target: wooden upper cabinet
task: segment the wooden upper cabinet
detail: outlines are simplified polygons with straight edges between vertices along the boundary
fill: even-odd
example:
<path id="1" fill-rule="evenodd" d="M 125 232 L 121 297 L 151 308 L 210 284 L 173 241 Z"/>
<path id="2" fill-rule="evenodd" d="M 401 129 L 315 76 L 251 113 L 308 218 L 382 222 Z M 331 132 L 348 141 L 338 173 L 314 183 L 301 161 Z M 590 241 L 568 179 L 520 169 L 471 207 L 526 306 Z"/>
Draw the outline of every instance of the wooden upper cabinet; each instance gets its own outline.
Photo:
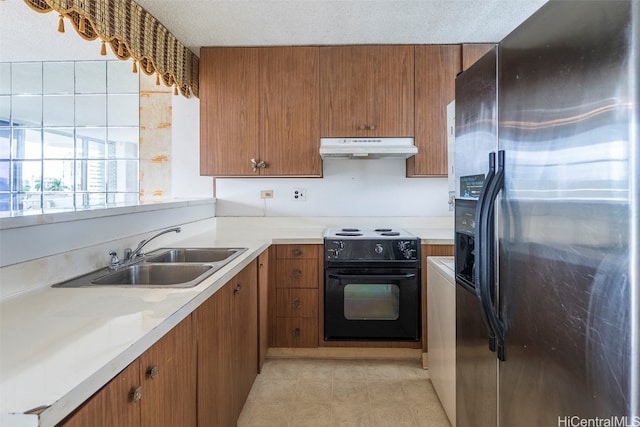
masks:
<path id="1" fill-rule="evenodd" d="M 274 47 L 270 48 L 201 48 L 200 67 L 201 174 L 216 176 L 322 176 L 322 166 L 319 151 L 319 47 Z M 253 168 L 252 159 L 260 166 Z"/>
<path id="2" fill-rule="evenodd" d="M 377 45 L 375 46 L 341 46 L 320 48 L 320 120 L 322 137 L 411 137 L 414 133 L 414 47 L 410 45 Z"/>
<path id="3" fill-rule="evenodd" d="M 261 170 L 261 175 L 273 175 L 320 176 L 322 172 L 322 165 L 319 153 L 320 139 L 318 111 L 319 105 L 319 47 L 278 47 L 260 49 L 260 58 L 261 78 L 260 82 L 261 138 L 260 159 L 266 161 L 266 167 Z"/>
<path id="4" fill-rule="evenodd" d="M 259 78 L 258 48 L 201 48 L 200 65 L 200 171 L 201 175 L 226 176 L 242 175 L 249 176 L 258 175 L 251 168 L 251 159 L 259 157 L 258 139 L 259 131 L 259 100 L 257 95 Z"/>
<path id="5" fill-rule="evenodd" d="M 493 44 L 462 44 L 462 71 L 466 70 L 486 53 L 497 45 Z"/>
<path id="6" fill-rule="evenodd" d="M 446 109 L 448 104 L 455 99 L 455 77 L 461 70 L 461 45 L 421 45 L 415 47 L 415 79 L 416 83 L 415 100 L 416 123 L 415 132 L 415 143 L 418 148 L 418 154 L 407 159 L 407 176 L 413 177 L 428 176 L 447 176 L 448 169 L 447 160 L 447 123 Z"/>

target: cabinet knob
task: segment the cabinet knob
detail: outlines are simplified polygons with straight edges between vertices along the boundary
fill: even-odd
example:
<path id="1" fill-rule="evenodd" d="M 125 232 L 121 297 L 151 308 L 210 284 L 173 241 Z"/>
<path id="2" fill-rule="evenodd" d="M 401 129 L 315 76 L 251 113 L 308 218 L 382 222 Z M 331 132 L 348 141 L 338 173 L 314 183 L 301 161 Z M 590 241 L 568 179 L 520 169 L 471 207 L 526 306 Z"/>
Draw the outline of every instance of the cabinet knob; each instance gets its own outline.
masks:
<path id="1" fill-rule="evenodd" d="M 250 161 L 253 172 L 257 172 L 258 169 L 263 169 L 267 167 L 267 164 L 263 161 L 258 161 L 254 158 L 253 157 Z"/>
<path id="2" fill-rule="evenodd" d="M 234 289 L 234 295 L 236 295 L 240 293 L 241 289 L 241 285 L 239 282 Z"/>
<path id="3" fill-rule="evenodd" d="M 159 371 L 159 370 L 158 366 L 154 365 L 155 366 L 150 366 L 147 370 L 146 374 L 148 378 L 154 379 L 157 378 Z"/>
<path id="4" fill-rule="evenodd" d="M 301 335 L 301 331 L 300 328 L 294 328 L 291 332 L 292 337 L 296 338 L 300 336 Z"/>
<path id="5" fill-rule="evenodd" d="M 299 279 L 302 275 L 302 271 L 298 269 L 294 269 L 292 272 L 292 277 L 296 279 Z"/>
<path id="6" fill-rule="evenodd" d="M 292 302 L 292 306 L 294 309 L 298 309 L 302 307 L 302 303 L 299 298 L 295 298 Z"/>
<path id="7" fill-rule="evenodd" d="M 297 256 L 295 257 L 301 256 L 303 252 L 302 251 L 302 250 L 298 248 L 294 248 L 292 252 L 293 256 Z"/>
<path id="8" fill-rule="evenodd" d="M 376 130 L 376 126 L 375 125 L 371 125 L 370 127 L 369 125 L 369 130 Z"/>
<path id="9" fill-rule="evenodd" d="M 142 388 L 141 386 L 137 386 L 139 387 L 132 388 L 130 392 L 130 397 L 131 401 L 136 402 L 140 401 L 142 397 Z"/>
<path id="10" fill-rule="evenodd" d="M 362 124 L 359 126 L 359 130 L 366 130 L 367 128 L 367 126 L 363 124 Z"/>

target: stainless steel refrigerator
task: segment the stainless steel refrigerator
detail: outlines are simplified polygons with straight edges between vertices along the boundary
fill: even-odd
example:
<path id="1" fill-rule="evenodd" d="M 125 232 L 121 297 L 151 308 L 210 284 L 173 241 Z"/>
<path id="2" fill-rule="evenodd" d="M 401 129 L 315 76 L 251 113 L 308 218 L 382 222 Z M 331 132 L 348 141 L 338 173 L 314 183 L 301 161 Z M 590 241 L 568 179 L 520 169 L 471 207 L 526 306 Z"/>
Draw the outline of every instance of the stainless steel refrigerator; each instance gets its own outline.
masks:
<path id="1" fill-rule="evenodd" d="M 456 284 L 456 402 L 458 427 L 518 426 L 640 425 L 640 104 L 640 1 L 551 0 L 456 79 L 456 119 L 455 166 L 457 200 L 455 208 Z"/>

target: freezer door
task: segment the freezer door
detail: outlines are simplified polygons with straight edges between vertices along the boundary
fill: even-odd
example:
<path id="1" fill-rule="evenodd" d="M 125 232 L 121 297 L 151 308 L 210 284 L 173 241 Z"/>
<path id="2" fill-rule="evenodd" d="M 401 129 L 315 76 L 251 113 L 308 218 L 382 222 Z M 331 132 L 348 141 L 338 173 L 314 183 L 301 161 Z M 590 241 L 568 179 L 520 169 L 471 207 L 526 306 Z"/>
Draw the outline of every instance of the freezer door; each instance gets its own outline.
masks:
<path id="1" fill-rule="evenodd" d="M 486 54 L 482 58 L 456 78 L 455 127 L 455 180 L 456 198 L 477 199 L 483 184 L 488 165 L 487 161 L 489 153 L 497 151 L 497 88 L 496 47 Z"/>
<path id="2" fill-rule="evenodd" d="M 476 427 L 495 426 L 497 417 L 497 355 L 489 349 L 489 334 L 480 303 L 476 295 L 474 274 L 477 252 L 475 245 L 475 213 L 476 203 L 489 169 L 489 154 L 497 151 L 497 95 L 496 52 L 495 48 L 456 78 L 456 133 L 455 150 L 456 192 L 458 197 L 455 208 L 456 212 L 455 269 L 457 277 L 456 286 L 456 422 L 458 427 Z"/>
<path id="3" fill-rule="evenodd" d="M 506 153 L 505 186 L 499 206 L 499 274 L 501 314 L 506 326 L 506 360 L 499 365 L 499 424 L 504 427 L 575 425 L 580 420 L 638 415 L 638 347 L 631 344 L 638 334 L 638 280 L 638 202 L 636 197 L 638 177 L 637 102 L 637 59 L 632 53 L 640 31 L 638 1 L 550 1 L 501 43 L 499 53 L 499 145 Z"/>

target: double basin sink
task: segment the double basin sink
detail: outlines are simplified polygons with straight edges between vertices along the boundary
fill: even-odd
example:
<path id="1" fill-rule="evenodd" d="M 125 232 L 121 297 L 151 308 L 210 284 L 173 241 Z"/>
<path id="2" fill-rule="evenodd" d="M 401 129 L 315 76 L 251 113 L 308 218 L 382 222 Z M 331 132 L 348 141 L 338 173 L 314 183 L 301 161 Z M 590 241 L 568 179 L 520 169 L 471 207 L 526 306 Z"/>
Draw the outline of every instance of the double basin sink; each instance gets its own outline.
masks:
<path id="1" fill-rule="evenodd" d="M 107 269 L 102 269 L 65 282 L 53 285 L 54 287 L 121 286 L 125 287 L 172 288 L 187 288 L 195 286 L 220 269 L 247 250 L 247 248 L 165 248 L 151 252 L 139 261 L 113 270 Z"/>

